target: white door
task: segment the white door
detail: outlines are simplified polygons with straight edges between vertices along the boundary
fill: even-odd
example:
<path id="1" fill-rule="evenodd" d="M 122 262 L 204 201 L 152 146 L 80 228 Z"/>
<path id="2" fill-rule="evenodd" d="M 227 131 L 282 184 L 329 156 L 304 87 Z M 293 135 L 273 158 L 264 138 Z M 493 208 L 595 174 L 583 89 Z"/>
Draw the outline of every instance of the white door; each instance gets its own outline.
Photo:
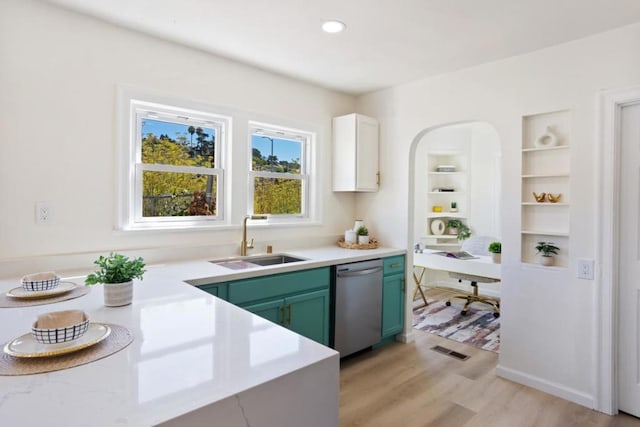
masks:
<path id="1" fill-rule="evenodd" d="M 620 200 L 619 213 L 620 217 L 619 250 L 619 348 L 618 354 L 619 410 L 640 417 L 640 103 L 623 107 L 621 117 L 621 139 Z"/>

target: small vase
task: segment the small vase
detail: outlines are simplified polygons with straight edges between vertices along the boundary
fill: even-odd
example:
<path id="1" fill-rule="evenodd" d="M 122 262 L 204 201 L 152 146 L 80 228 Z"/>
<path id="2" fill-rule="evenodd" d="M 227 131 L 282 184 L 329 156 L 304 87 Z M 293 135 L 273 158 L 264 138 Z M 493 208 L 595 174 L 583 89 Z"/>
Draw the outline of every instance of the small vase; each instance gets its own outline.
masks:
<path id="1" fill-rule="evenodd" d="M 365 236 L 358 236 L 358 244 L 362 245 L 369 244 L 369 236 L 367 235 Z"/>
<path id="2" fill-rule="evenodd" d="M 458 230 L 457 228 L 449 227 L 448 232 L 449 235 L 456 235 L 458 234 Z"/>
<path id="3" fill-rule="evenodd" d="M 501 264 L 501 253 L 491 253 L 493 263 Z"/>
<path id="4" fill-rule="evenodd" d="M 551 127 L 547 127 L 546 132 L 539 136 L 534 142 L 535 146 L 540 148 L 557 146 L 558 142 L 558 138 L 552 130 Z"/>
<path id="5" fill-rule="evenodd" d="M 540 260 L 541 265 L 546 266 L 553 266 L 554 264 L 554 257 L 552 256 L 542 256 L 541 255 Z"/>
<path id="6" fill-rule="evenodd" d="M 105 306 L 111 307 L 124 306 L 132 303 L 133 291 L 133 281 L 130 281 L 122 283 L 104 283 L 104 302 Z"/>

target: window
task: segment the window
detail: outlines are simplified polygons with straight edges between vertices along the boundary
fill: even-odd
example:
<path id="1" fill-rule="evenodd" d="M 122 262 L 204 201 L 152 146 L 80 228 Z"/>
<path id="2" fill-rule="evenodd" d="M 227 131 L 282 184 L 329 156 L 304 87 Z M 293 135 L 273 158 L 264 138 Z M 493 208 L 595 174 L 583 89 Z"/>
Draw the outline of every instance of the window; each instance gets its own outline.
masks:
<path id="1" fill-rule="evenodd" d="M 251 164 L 249 176 L 249 214 L 266 214 L 271 215 L 270 219 L 279 219 L 288 220 L 309 217 L 309 157 L 310 145 L 313 138 L 312 133 L 282 128 L 270 125 L 255 123 L 250 123 L 249 129 L 251 149 Z"/>
<path id="2" fill-rule="evenodd" d="M 128 195 L 129 206 L 126 210 L 123 228 L 163 228 L 207 226 L 221 220 L 224 212 L 222 152 L 230 119 L 207 112 L 187 109 L 162 104 L 129 99 L 130 123 L 129 139 L 130 143 Z"/>

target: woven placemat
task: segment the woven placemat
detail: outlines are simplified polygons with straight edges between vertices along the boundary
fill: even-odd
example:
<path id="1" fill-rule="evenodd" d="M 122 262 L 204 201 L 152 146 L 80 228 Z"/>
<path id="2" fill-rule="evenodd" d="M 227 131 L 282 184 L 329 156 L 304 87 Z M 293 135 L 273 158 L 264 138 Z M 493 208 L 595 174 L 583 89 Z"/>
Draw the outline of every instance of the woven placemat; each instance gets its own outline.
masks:
<path id="1" fill-rule="evenodd" d="M 0 294 L 0 308 L 8 308 L 21 307 L 34 306 L 54 303 L 77 298 L 85 295 L 90 292 L 90 287 L 85 285 L 76 285 L 78 286 L 69 292 L 51 297 L 35 298 L 16 298 L 7 296 L 5 293 Z"/>
<path id="2" fill-rule="evenodd" d="M 107 338 L 95 345 L 76 352 L 58 356 L 38 358 L 17 358 L 9 355 L 3 352 L 0 358 L 0 375 L 9 376 L 26 375 L 42 373 L 66 369 L 89 363 L 104 358 L 121 350 L 128 346 L 133 340 L 133 333 L 125 327 L 112 324 L 106 324 L 111 328 L 111 332 Z"/>

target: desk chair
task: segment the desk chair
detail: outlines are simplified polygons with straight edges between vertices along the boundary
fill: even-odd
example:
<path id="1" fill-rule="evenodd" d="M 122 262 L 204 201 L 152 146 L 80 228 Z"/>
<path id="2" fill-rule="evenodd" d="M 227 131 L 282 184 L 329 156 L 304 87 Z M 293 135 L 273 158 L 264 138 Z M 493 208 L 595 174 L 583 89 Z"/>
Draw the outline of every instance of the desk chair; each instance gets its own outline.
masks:
<path id="1" fill-rule="evenodd" d="M 475 302 L 483 303 L 491 306 L 494 311 L 493 316 L 497 319 L 500 315 L 500 299 L 481 295 L 478 292 L 478 283 L 492 283 L 499 282 L 499 279 L 454 272 L 449 272 L 449 276 L 458 280 L 461 284 L 462 280 L 469 281 L 472 288 L 472 293 L 460 294 L 454 295 L 447 300 L 445 304 L 450 307 L 452 299 L 457 298 L 465 299 L 466 302 L 461 312 L 463 316 L 467 314 L 469 306 Z M 489 243 L 499 240 L 489 236 L 474 236 L 464 241 L 461 247 L 461 251 L 465 251 L 475 255 L 485 256 L 489 255 L 488 248 Z"/>

